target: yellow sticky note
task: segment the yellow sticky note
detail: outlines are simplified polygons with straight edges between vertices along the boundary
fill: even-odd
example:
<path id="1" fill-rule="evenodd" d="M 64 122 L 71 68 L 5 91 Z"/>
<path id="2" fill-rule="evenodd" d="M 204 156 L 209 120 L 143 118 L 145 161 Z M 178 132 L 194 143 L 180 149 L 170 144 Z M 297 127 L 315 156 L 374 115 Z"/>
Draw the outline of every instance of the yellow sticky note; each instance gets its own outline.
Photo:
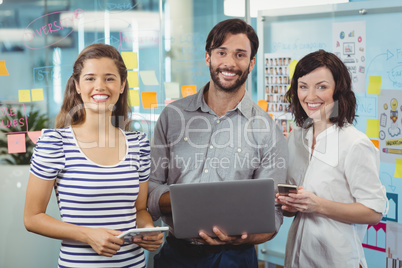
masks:
<path id="1" fill-rule="evenodd" d="M 130 89 L 131 88 L 139 87 L 139 85 L 138 72 L 136 71 L 128 71 L 127 74 L 127 81 Z"/>
<path id="2" fill-rule="evenodd" d="M 367 91 L 367 94 L 372 94 L 379 95 L 381 91 L 381 76 L 369 76 L 369 83 Z"/>
<path id="3" fill-rule="evenodd" d="M 5 63 L 4 59 L 3 61 L 0 61 L 0 75 L 9 75 L 8 71 L 5 64 Z"/>
<path id="4" fill-rule="evenodd" d="M 157 101 L 157 92 L 142 92 L 141 94 L 142 104 L 144 109 L 158 108 Z"/>
<path id="5" fill-rule="evenodd" d="M 19 90 L 19 102 L 31 102 L 30 90 Z"/>
<path id="6" fill-rule="evenodd" d="M 176 99 L 180 98 L 180 90 L 179 83 L 175 82 L 166 82 L 164 83 L 165 89 L 165 98 Z"/>
<path id="7" fill-rule="evenodd" d="M 402 159 L 396 159 L 396 165 L 395 170 L 394 177 L 401 178 L 402 178 Z"/>
<path id="8" fill-rule="evenodd" d="M 140 71 L 140 76 L 142 81 L 144 85 L 159 85 L 158 81 L 156 77 L 155 71 Z"/>
<path id="9" fill-rule="evenodd" d="M 296 66 L 298 62 L 297 60 L 293 60 L 289 65 L 288 67 L 289 71 L 289 79 L 291 80 L 293 76 L 295 69 Z"/>
<path id="10" fill-rule="evenodd" d="M 127 69 L 136 69 L 138 68 L 137 59 L 137 53 L 133 52 L 121 52 L 121 55 L 125 64 Z"/>
<path id="11" fill-rule="evenodd" d="M 258 105 L 265 111 L 267 111 L 268 107 L 268 102 L 265 100 L 258 100 Z"/>
<path id="12" fill-rule="evenodd" d="M 367 119 L 367 123 L 366 134 L 368 137 L 375 138 L 379 138 L 379 120 L 377 119 Z"/>
<path id="13" fill-rule="evenodd" d="M 182 96 L 185 97 L 192 95 L 196 93 L 196 85 L 183 85 L 181 88 Z"/>
<path id="14" fill-rule="evenodd" d="M 41 88 L 37 88 L 39 89 L 32 89 L 31 91 L 32 97 L 32 101 L 42 101 L 44 100 L 43 89 Z"/>
<path id="15" fill-rule="evenodd" d="M 128 90 L 128 94 L 129 106 L 133 107 L 134 106 L 140 106 L 139 90 Z"/>

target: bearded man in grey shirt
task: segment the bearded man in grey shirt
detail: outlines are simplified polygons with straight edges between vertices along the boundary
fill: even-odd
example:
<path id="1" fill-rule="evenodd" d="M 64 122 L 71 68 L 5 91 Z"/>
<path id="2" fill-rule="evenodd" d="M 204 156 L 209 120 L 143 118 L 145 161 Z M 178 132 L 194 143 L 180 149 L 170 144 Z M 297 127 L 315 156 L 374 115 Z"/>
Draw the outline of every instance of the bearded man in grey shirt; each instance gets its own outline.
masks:
<path id="1" fill-rule="evenodd" d="M 149 211 L 155 221 L 160 217 L 172 228 L 172 224 L 169 185 L 173 184 L 268 178 L 274 178 L 275 184 L 285 182 L 288 156 L 287 145 L 282 133 L 268 114 L 252 101 L 246 91 L 245 84 L 248 75 L 255 66 L 255 57 L 259 43 L 257 35 L 251 26 L 239 19 L 229 19 L 219 23 L 212 29 L 207 38 L 206 45 L 205 61 L 210 70 L 210 81 L 197 93 L 169 104 L 162 112 L 155 127 L 151 148 L 151 170 L 148 201 Z M 276 232 L 261 234 L 246 234 L 239 236 L 228 236 L 215 227 L 214 231 L 217 237 L 213 238 L 200 231 L 198 242 L 183 240 L 175 238 L 173 228 L 159 254 L 155 256 L 154 267 L 257 267 L 258 263 L 254 245 L 265 242 L 274 236 L 282 223 L 282 210 L 276 206 Z"/>

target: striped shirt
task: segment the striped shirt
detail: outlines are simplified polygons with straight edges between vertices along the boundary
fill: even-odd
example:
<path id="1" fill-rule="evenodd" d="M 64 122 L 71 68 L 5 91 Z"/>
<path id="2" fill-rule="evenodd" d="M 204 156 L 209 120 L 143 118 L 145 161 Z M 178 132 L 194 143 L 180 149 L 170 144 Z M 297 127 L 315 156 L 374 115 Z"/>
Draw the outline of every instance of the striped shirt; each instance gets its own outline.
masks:
<path id="1" fill-rule="evenodd" d="M 118 164 L 105 166 L 97 164 L 88 159 L 79 147 L 71 127 L 60 129 L 43 130 L 32 157 L 30 172 L 41 179 L 50 180 L 55 180 L 55 191 L 62 221 L 77 225 L 95 228 L 105 228 L 124 231 L 136 227 L 136 211 L 135 204 L 139 191 L 139 183 L 148 181 L 150 169 L 150 151 L 149 142 L 145 134 L 138 132 L 123 132 L 126 139 L 126 155 Z M 63 240 L 61 246 L 59 260 L 59 267 L 145 267 L 144 250 L 135 244 L 126 242 L 112 258 L 98 255 L 89 245 L 77 241 Z"/>

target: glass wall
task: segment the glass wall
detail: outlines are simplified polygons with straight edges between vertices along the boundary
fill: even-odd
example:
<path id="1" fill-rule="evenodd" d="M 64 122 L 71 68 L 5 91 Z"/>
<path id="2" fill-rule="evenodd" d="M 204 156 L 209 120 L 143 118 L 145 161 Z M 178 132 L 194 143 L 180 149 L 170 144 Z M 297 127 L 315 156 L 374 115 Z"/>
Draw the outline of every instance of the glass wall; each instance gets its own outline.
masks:
<path id="1" fill-rule="evenodd" d="M 59 245 L 59 241 L 28 233 L 23 226 L 23 209 L 29 170 L 30 156 L 41 129 L 54 127 L 55 117 L 60 109 L 67 80 L 71 76 L 73 63 L 81 50 L 88 45 L 95 43 L 104 43 L 112 45 L 121 52 L 127 52 L 130 75 L 130 92 L 133 115 L 132 128 L 146 132 L 151 137 L 154 124 L 165 104 L 201 88 L 209 79 L 209 71 L 204 61 L 204 48 L 207 34 L 216 23 L 226 18 L 223 11 L 223 0 L 190 1 L 174 0 L 0 0 L 0 174 L 0 210 L 2 214 L 0 225 L 0 267 L 56 267 Z M 55 199 L 53 195 L 47 212 L 55 217 L 59 217 Z"/>

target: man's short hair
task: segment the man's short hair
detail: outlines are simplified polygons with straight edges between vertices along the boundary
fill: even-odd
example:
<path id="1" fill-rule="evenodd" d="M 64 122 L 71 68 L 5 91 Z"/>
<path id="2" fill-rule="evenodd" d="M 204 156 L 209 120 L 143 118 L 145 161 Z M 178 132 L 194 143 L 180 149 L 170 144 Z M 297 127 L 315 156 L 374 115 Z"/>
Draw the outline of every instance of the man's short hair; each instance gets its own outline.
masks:
<path id="1" fill-rule="evenodd" d="M 229 19 L 220 22 L 214 26 L 207 37 L 205 49 L 210 54 L 212 50 L 221 46 L 224 41 L 227 34 L 230 33 L 234 35 L 237 34 L 245 34 L 248 38 L 250 42 L 251 50 L 251 54 L 250 59 L 254 58 L 257 52 L 259 45 L 259 40 L 257 35 L 252 27 L 244 21 L 240 19 Z"/>

